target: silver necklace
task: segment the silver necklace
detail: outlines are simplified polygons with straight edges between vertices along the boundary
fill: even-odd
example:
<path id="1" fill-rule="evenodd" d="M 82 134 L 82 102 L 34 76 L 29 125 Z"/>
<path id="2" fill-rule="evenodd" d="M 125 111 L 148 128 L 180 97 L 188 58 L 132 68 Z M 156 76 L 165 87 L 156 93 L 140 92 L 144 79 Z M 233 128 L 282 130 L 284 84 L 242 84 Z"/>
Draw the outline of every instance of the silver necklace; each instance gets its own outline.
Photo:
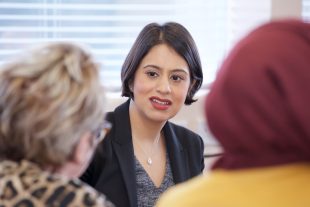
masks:
<path id="1" fill-rule="evenodd" d="M 152 157 L 154 153 L 155 148 L 158 146 L 159 140 L 161 136 L 161 134 L 159 134 L 159 136 L 154 139 L 153 144 L 152 150 L 150 155 L 146 152 L 140 144 L 137 139 L 134 139 L 136 142 L 138 146 L 143 152 L 147 158 L 146 162 L 148 165 L 152 165 L 153 162 Z"/>

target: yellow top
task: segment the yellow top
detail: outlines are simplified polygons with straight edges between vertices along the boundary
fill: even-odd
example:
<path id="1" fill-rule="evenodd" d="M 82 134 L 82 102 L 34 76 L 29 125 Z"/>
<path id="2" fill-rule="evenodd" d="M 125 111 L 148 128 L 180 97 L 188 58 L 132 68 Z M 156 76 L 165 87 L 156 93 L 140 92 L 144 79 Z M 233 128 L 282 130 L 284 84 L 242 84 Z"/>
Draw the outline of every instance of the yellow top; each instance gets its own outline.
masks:
<path id="1" fill-rule="evenodd" d="M 169 190 L 162 196 L 157 204 L 157 207 L 244 207 L 310 207 L 310 164 L 292 164 L 289 165 L 232 171 L 218 170 L 213 171 L 209 174 L 200 176 Z"/>

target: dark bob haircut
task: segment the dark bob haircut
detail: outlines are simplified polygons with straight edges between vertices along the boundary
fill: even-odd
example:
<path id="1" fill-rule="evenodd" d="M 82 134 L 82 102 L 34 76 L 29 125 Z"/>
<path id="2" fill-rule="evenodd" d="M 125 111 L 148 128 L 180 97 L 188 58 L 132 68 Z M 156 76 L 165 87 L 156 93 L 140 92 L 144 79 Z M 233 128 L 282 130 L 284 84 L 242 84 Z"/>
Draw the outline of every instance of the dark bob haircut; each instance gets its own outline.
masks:
<path id="1" fill-rule="evenodd" d="M 200 88 L 203 80 L 203 76 L 200 58 L 196 45 L 191 35 L 187 29 L 180 24 L 173 22 L 169 22 L 162 25 L 155 23 L 151 23 L 145 26 L 142 30 L 138 36 L 124 62 L 121 73 L 122 87 L 122 96 L 130 97 L 133 98 L 133 94 L 128 86 L 133 82 L 135 73 L 138 68 L 141 61 L 150 50 L 152 48 L 157 45 L 162 44 L 166 44 L 170 47 L 174 49 L 187 63 L 189 67 L 191 85 L 186 98 L 185 103 L 187 106 L 196 101 L 192 98 Z"/>

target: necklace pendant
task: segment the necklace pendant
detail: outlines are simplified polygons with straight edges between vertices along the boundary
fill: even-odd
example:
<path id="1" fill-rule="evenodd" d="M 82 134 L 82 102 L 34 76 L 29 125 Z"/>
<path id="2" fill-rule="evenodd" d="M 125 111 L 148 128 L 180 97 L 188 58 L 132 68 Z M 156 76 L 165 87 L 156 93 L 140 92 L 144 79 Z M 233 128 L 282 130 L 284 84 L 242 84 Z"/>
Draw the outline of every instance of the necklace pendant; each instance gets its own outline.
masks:
<path id="1" fill-rule="evenodd" d="M 152 164 L 152 159 L 149 157 L 147 161 L 147 164 L 150 165 Z"/>

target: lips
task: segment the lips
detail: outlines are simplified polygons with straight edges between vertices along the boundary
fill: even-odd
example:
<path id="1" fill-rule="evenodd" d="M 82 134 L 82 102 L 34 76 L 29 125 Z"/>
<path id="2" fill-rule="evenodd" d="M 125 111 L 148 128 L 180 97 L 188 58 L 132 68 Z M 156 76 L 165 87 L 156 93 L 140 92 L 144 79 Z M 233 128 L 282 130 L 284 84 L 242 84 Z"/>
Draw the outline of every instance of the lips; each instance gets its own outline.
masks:
<path id="1" fill-rule="evenodd" d="M 166 99 L 161 99 L 158 97 L 151 97 L 150 100 L 154 108 L 158 109 L 159 110 L 167 110 L 170 106 L 173 103 L 170 100 Z"/>

